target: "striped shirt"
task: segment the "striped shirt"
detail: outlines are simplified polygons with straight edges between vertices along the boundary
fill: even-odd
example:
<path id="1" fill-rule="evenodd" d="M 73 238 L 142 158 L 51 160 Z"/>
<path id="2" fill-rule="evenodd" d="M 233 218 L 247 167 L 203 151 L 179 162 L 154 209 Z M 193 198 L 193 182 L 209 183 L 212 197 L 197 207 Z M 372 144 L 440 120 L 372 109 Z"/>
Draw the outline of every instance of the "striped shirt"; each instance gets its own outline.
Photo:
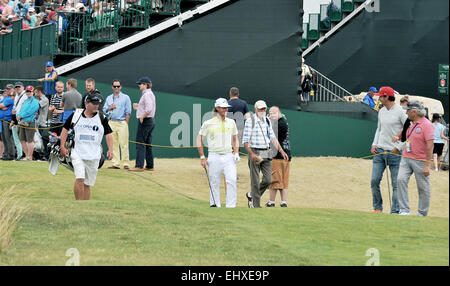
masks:
<path id="1" fill-rule="evenodd" d="M 266 120 L 260 120 L 256 115 L 252 115 L 251 119 L 249 117 L 245 122 L 243 137 L 242 143 L 248 143 L 251 148 L 264 149 L 269 148 L 270 141 L 276 138 L 272 128 L 272 125 L 268 119 L 269 125 Z M 252 118 L 253 117 L 255 124 L 252 129 Z"/>
<path id="2" fill-rule="evenodd" d="M 142 95 L 139 102 L 138 107 L 136 114 L 136 116 L 138 119 L 145 113 L 147 114 L 147 118 L 154 118 L 155 115 L 156 103 L 155 97 L 151 89 L 147 89 L 142 92 Z"/>
<path id="3" fill-rule="evenodd" d="M 56 109 L 54 110 L 62 110 L 64 109 L 60 107 L 60 104 L 62 99 L 62 95 L 63 94 L 59 95 L 56 93 L 51 97 L 50 104 L 51 105 L 55 106 Z M 52 124 L 61 123 L 60 119 L 59 121 L 60 116 L 61 115 L 54 112 L 53 111 L 51 121 L 50 121 Z"/>

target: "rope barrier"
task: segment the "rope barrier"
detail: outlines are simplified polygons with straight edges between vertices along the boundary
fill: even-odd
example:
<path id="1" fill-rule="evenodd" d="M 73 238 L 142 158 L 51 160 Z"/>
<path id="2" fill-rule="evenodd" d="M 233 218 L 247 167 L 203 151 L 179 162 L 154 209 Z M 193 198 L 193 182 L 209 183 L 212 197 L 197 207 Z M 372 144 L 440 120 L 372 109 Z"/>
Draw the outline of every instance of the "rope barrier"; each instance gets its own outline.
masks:
<path id="1" fill-rule="evenodd" d="M 63 125 L 59 125 L 50 127 L 29 127 L 25 126 L 18 124 L 20 125 L 17 125 L 18 128 L 27 129 L 43 130 L 52 129 L 56 128 L 63 127 Z M 0 119 L 0 121 L 6 122 L 6 123 L 10 124 L 11 122 L 12 121 L 8 121 L 6 120 Z"/>
<path id="2" fill-rule="evenodd" d="M 193 149 L 198 147 L 196 146 L 173 146 L 163 145 L 149 144 L 135 141 L 131 140 L 127 140 L 131 143 L 160 148 L 182 149 Z M 384 151 L 386 152 L 379 153 L 357 158 L 358 159 L 367 159 L 375 157 L 381 155 L 393 155 L 402 157 L 418 161 L 427 162 L 427 160 L 421 159 L 419 159 L 390 152 Z M 28 127 L 20 125 L 17 125 L 19 128 L 28 129 L 42 130 L 51 129 L 62 127 L 64 126 L 62 125 L 55 126 L 49 127 L 44 127 L 40 128 L 36 127 Z M 248 156 L 248 154 L 240 151 L 238 153 L 244 156 Z M 448 166 L 450 164 L 443 162 L 439 163 L 442 165 Z M 0 121 L 11 123 L 10 121 L 5 121 L 7 120 L 0 119 Z M 429 163 L 433 163 L 432 159 Z"/>

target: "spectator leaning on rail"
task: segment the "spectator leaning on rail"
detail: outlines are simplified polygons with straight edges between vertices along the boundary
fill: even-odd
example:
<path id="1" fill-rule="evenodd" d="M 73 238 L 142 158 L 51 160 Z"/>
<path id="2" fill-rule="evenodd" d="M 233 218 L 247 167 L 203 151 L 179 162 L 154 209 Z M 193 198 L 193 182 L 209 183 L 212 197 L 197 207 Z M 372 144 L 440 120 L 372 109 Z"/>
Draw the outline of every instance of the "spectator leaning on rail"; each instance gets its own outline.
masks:
<path id="1" fill-rule="evenodd" d="M 289 160 L 285 160 L 280 152 L 277 152 L 276 156 L 272 158 L 272 183 L 269 188 L 269 200 L 266 204 L 266 207 L 275 207 L 276 193 L 279 189 L 281 198 L 281 207 L 287 207 L 287 199 L 291 154 L 289 134 L 289 128 L 287 120 L 283 116 L 278 106 L 272 106 L 269 111 L 269 116 L 272 121 L 277 128 L 277 138 L 282 148 L 288 156 Z"/>
<path id="2" fill-rule="evenodd" d="M 39 155 L 39 159 L 44 161 L 48 161 L 49 157 L 49 151 L 47 145 L 49 142 L 49 138 L 47 122 L 48 117 L 49 105 L 49 101 L 45 95 L 44 90 L 42 86 L 36 86 L 34 92 L 35 90 L 35 96 L 39 103 L 39 109 L 37 121 L 39 134 L 41 135 L 43 144 L 43 151 Z"/>
<path id="3" fill-rule="evenodd" d="M 225 98 L 218 98 L 215 103 L 215 107 L 213 111 L 213 118 L 203 123 L 197 137 L 197 146 L 200 157 L 200 162 L 203 168 L 209 167 L 210 195 L 210 207 L 221 207 L 220 196 L 220 182 L 221 174 L 224 173 L 226 188 L 226 208 L 235 208 L 237 199 L 236 186 L 237 175 L 236 172 L 236 163 L 240 161 L 239 150 L 238 132 L 235 121 L 226 117 L 228 110 L 230 106 Z M 203 138 L 206 137 L 208 146 L 208 159 L 205 159 L 203 147 Z"/>
<path id="4" fill-rule="evenodd" d="M 267 105 L 264 101 L 260 100 L 254 104 L 255 114 L 245 121 L 245 124 L 243 136 L 243 144 L 248 153 L 248 163 L 250 171 L 251 183 L 251 192 L 246 193 L 249 208 L 260 208 L 260 200 L 262 195 L 272 182 L 272 157 L 269 143 L 272 142 L 277 150 L 278 149 L 284 160 L 288 160 L 288 156 L 281 147 L 273 131 L 271 122 L 266 116 Z M 262 174 L 262 180 L 260 183 L 260 171 Z"/>
<path id="5" fill-rule="evenodd" d="M 128 126 L 131 112 L 131 101 L 128 95 L 121 92 L 121 82 L 118 80 L 113 80 L 112 84 L 113 94 L 107 96 L 103 111 L 109 119 L 109 123 L 112 130 L 113 144 L 114 146 L 113 151 L 114 157 L 113 155 L 112 165 L 107 168 L 111 169 L 120 169 L 121 162 L 125 170 L 129 168 L 129 124 Z"/>
<path id="6" fill-rule="evenodd" d="M 19 113 L 17 114 L 17 118 L 19 126 L 19 138 L 21 142 L 25 155 L 26 156 L 24 160 L 29 161 L 33 160 L 34 142 L 34 137 L 36 130 L 37 125 L 36 120 L 39 109 L 39 103 L 33 95 L 34 88 L 31 86 L 26 86 L 26 95 L 27 99 L 23 104 L 21 108 Z"/>
<path id="7" fill-rule="evenodd" d="M 375 213 L 381 213 L 383 209 L 383 202 L 380 190 L 380 184 L 385 168 L 389 167 L 391 174 L 391 179 L 393 191 L 392 196 L 392 203 L 391 214 L 398 214 L 399 210 L 397 195 L 397 178 L 400 162 L 400 156 L 392 154 L 382 154 L 385 153 L 399 153 L 398 145 L 392 142 L 392 138 L 400 132 L 407 118 L 403 110 L 399 105 L 395 104 L 395 97 L 394 90 L 390 87 L 381 87 L 378 94 L 379 99 L 383 106 L 379 111 L 378 116 L 378 123 L 371 149 L 371 154 L 376 155 L 373 159 L 371 182 L 371 187 L 373 202 L 373 208 Z"/>
<path id="8" fill-rule="evenodd" d="M 136 111 L 136 116 L 138 120 L 138 125 L 136 137 L 137 144 L 136 145 L 136 159 L 135 168 L 129 169 L 129 171 L 137 172 L 141 172 L 145 170 L 152 171 L 154 170 L 154 159 L 152 149 L 152 134 L 155 126 L 155 122 L 154 118 L 156 109 L 156 99 L 151 89 L 153 85 L 149 77 L 142 77 L 135 83 L 138 84 L 141 93 L 141 97 L 138 104 L 133 104 L 133 107 Z M 146 162 L 146 166 L 144 170 L 144 158 Z"/>
<path id="9" fill-rule="evenodd" d="M 425 118 L 426 111 L 422 104 L 417 101 L 412 101 L 408 103 L 407 114 L 412 123 L 408 129 L 406 134 L 407 138 L 406 143 L 404 148 L 397 180 L 398 184 L 398 199 L 400 210 L 400 215 L 410 215 L 410 211 L 408 195 L 408 185 L 410 177 L 414 172 L 416 180 L 419 197 L 418 208 L 418 212 L 417 216 L 427 216 L 429 210 L 430 200 L 430 162 L 432 158 L 434 143 L 434 126 L 429 120 Z"/>
<path id="10" fill-rule="evenodd" d="M 12 136 L 12 132 L 10 128 L 10 123 L 12 119 L 12 110 L 14 106 L 14 99 L 15 95 L 14 90 L 14 86 L 11 84 L 7 84 L 3 99 L 0 102 L 0 114 L 1 112 L 0 119 L 2 120 L 0 123 L 2 126 L 2 133 L 1 135 L 4 146 L 4 151 L 3 155 L 1 159 L 10 161 L 15 159 L 15 152 L 14 141 Z"/>
<path id="11" fill-rule="evenodd" d="M 91 193 L 90 187 L 94 186 L 98 172 L 99 164 L 102 152 L 101 145 L 104 134 L 108 148 L 107 155 L 110 161 L 113 157 L 112 149 L 113 145 L 110 126 L 106 117 L 100 116 L 99 106 L 101 101 L 100 97 L 94 94 L 87 97 L 84 110 L 74 126 L 72 126 L 72 122 L 73 114 L 69 117 L 64 126 L 60 139 L 60 145 L 61 155 L 65 157 L 70 156 L 76 179 L 74 185 L 74 194 L 76 200 L 89 200 Z M 65 145 L 68 133 L 68 131 L 73 128 L 74 132 L 74 146 L 69 154 Z"/>
<path id="12" fill-rule="evenodd" d="M 368 92 L 364 98 L 362 102 L 368 105 L 373 109 L 375 109 L 375 104 L 376 106 L 374 99 L 373 101 L 374 94 L 378 92 L 376 88 L 374 87 L 370 87 Z"/>
<path id="13" fill-rule="evenodd" d="M 44 91 L 45 95 L 50 102 L 50 100 L 52 95 L 56 93 L 55 85 L 58 77 L 58 75 L 54 67 L 54 65 L 52 61 L 48 61 L 46 64 L 46 72 L 44 78 L 37 79 L 39 80 L 37 81 L 44 82 Z"/>
<path id="14" fill-rule="evenodd" d="M 37 17 L 35 10 L 35 8 L 31 7 L 30 8 L 27 15 L 24 16 L 24 22 L 31 28 L 36 27 Z"/>
<path id="15" fill-rule="evenodd" d="M 443 149 L 445 144 L 444 140 L 449 141 L 448 137 L 445 136 L 444 132 L 446 128 L 443 124 L 440 123 L 441 116 L 437 113 L 434 113 L 432 119 L 432 123 L 434 127 L 435 131 L 434 134 L 434 139 L 433 158 L 435 171 L 439 171 L 440 167 L 440 159 L 442 155 Z"/>

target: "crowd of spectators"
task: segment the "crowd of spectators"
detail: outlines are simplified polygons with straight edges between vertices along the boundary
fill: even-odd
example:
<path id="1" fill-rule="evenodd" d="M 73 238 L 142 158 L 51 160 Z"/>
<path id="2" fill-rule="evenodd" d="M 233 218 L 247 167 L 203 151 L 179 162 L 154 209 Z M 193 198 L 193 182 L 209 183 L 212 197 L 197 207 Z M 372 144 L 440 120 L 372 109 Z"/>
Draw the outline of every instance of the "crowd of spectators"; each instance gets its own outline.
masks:
<path id="1" fill-rule="evenodd" d="M 12 25 L 13 21 L 22 19 L 22 29 L 28 29 L 51 23 L 58 25 L 58 12 L 62 11 L 88 13 L 94 17 L 117 8 L 115 5 L 120 5 L 122 10 L 134 5 L 142 5 L 147 2 L 143 0 L 56 0 L 0 0 L 0 34 L 12 33 Z M 163 5 L 161 0 L 151 0 L 151 6 L 153 11 L 162 11 Z M 69 22 L 64 19 L 62 29 Z"/>
<path id="2" fill-rule="evenodd" d="M 80 0 L 0 0 L 0 13 L 1 17 L 0 26 L 0 34 L 12 33 L 12 25 L 13 21 L 22 19 L 22 29 L 28 29 L 51 23 L 58 25 L 58 11 L 89 13 L 95 15 L 106 9 L 114 9 L 114 1 Z M 64 27 L 65 23 L 63 23 L 63 29 Z"/>

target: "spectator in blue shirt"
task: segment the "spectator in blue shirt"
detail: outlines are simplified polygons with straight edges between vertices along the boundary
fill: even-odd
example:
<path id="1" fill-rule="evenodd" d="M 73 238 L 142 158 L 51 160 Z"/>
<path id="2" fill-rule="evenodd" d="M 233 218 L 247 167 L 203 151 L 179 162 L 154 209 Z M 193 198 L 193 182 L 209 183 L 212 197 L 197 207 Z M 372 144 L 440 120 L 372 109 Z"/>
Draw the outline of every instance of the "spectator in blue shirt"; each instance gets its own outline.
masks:
<path id="1" fill-rule="evenodd" d="M 15 13 L 17 17 L 21 18 L 27 15 L 30 8 L 30 5 L 27 0 L 20 0 L 20 2 L 16 4 L 15 8 L 14 9 L 14 13 Z"/>
<path id="2" fill-rule="evenodd" d="M 109 124 L 112 130 L 113 146 L 113 154 L 112 165 L 107 168 L 112 169 L 120 169 L 121 163 L 125 169 L 129 169 L 129 148 L 128 144 L 129 140 L 129 129 L 128 124 L 131 112 L 131 101 L 128 95 L 121 92 L 121 84 L 119 80 L 113 80 L 112 85 L 113 93 L 107 97 L 103 107 L 103 111 L 107 116 L 109 120 Z M 118 151 L 120 146 L 120 152 Z"/>
<path id="3" fill-rule="evenodd" d="M 30 161 L 34 158 L 32 157 L 34 149 L 34 135 L 36 131 L 36 120 L 39 109 L 39 104 L 37 100 L 33 95 L 34 88 L 31 86 L 26 86 L 26 94 L 27 98 L 23 104 L 18 114 L 17 113 L 17 118 L 19 125 L 19 138 L 21 142 L 23 151 L 24 151 L 26 157 L 25 160 Z"/>
<path id="4" fill-rule="evenodd" d="M 374 87 L 370 87 L 368 92 L 364 98 L 362 102 L 368 105 L 373 109 L 375 108 L 375 101 L 373 100 L 373 96 L 378 92 L 376 88 Z"/>
<path id="5" fill-rule="evenodd" d="M 12 119 L 12 110 L 14 106 L 14 98 L 15 94 L 14 91 L 14 87 L 12 84 L 8 84 L 4 93 L 4 97 L 0 102 L 0 124 L 2 128 L 1 136 L 1 140 L 4 145 L 4 151 L 3 155 L 2 160 L 15 160 L 15 148 L 14 141 L 12 136 L 12 132 L 9 127 L 11 123 L 9 123 Z"/>

